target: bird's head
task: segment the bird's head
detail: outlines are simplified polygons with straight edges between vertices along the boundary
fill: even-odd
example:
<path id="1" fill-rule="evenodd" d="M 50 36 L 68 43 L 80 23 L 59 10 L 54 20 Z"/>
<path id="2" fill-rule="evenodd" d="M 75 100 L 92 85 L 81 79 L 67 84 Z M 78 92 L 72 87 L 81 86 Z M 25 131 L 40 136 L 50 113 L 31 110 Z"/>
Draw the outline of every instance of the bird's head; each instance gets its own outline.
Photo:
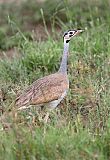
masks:
<path id="1" fill-rule="evenodd" d="M 79 29 L 75 29 L 73 30 L 69 30 L 65 32 L 64 31 L 63 39 L 64 37 L 64 42 L 67 43 L 71 40 L 71 38 L 75 36 L 84 31 L 84 30 Z"/>

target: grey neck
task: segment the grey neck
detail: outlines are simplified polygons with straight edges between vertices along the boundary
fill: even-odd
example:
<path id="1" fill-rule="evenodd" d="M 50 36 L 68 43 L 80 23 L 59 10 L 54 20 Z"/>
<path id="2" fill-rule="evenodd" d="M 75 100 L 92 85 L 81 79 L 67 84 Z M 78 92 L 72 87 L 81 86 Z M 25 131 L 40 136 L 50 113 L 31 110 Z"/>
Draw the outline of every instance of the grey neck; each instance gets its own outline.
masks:
<path id="1" fill-rule="evenodd" d="M 59 70 L 59 72 L 66 73 L 67 73 L 67 64 L 68 58 L 69 46 L 69 42 L 67 43 L 64 39 L 64 48 L 62 58 L 61 64 Z"/>

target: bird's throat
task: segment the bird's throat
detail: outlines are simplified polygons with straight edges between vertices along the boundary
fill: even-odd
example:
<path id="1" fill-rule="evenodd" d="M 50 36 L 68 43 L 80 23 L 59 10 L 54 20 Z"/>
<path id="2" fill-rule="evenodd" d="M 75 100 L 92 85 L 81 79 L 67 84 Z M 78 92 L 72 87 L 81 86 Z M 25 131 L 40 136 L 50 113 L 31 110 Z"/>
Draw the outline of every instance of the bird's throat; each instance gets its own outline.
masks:
<path id="1" fill-rule="evenodd" d="M 67 73 L 67 63 L 68 59 L 69 47 L 69 43 L 66 43 L 66 41 L 64 41 L 64 48 L 62 58 L 61 64 L 59 70 L 59 72 Z"/>

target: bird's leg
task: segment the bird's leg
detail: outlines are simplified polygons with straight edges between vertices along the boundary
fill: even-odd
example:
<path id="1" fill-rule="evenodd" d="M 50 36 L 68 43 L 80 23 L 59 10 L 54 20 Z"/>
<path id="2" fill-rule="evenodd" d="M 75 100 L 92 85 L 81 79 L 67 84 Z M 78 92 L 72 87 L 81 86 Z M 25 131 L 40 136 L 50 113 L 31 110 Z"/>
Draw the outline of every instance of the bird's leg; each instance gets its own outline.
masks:
<path id="1" fill-rule="evenodd" d="M 45 117 L 44 118 L 44 122 L 47 123 L 48 121 L 49 116 L 49 112 L 47 112 Z"/>
<path id="2" fill-rule="evenodd" d="M 56 108 L 59 103 L 59 101 L 57 100 L 54 101 L 49 103 L 46 105 L 47 110 L 46 108 L 47 111 L 46 116 L 44 118 L 45 123 L 47 123 L 49 118 L 50 112 L 54 111 L 52 110 Z"/>
<path id="3" fill-rule="evenodd" d="M 49 113 L 51 112 L 47 112 L 44 118 L 44 137 L 46 135 L 47 125 L 47 124 L 49 117 Z"/>

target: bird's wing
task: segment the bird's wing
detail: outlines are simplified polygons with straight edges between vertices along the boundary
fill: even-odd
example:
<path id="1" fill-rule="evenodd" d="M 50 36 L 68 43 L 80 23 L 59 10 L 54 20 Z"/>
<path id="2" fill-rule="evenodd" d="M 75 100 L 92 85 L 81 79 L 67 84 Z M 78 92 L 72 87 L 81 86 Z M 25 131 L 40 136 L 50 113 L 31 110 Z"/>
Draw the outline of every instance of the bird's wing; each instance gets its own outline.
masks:
<path id="1" fill-rule="evenodd" d="M 16 100 L 16 105 L 20 107 L 25 105 L 36 104 L 36 105 L 50 102 L 51 101 L 56 100 L 61 97 L 61 96 L 65 91 L 66 90 L 67 90 L 69 86 L 68 85 L 67 75 L 60 73 L 56 73 L 48 76 L 42 77 L 44 78 L 39 79 L 36 81 L 30 86 L 19 96 L 18 97 Z"/>

